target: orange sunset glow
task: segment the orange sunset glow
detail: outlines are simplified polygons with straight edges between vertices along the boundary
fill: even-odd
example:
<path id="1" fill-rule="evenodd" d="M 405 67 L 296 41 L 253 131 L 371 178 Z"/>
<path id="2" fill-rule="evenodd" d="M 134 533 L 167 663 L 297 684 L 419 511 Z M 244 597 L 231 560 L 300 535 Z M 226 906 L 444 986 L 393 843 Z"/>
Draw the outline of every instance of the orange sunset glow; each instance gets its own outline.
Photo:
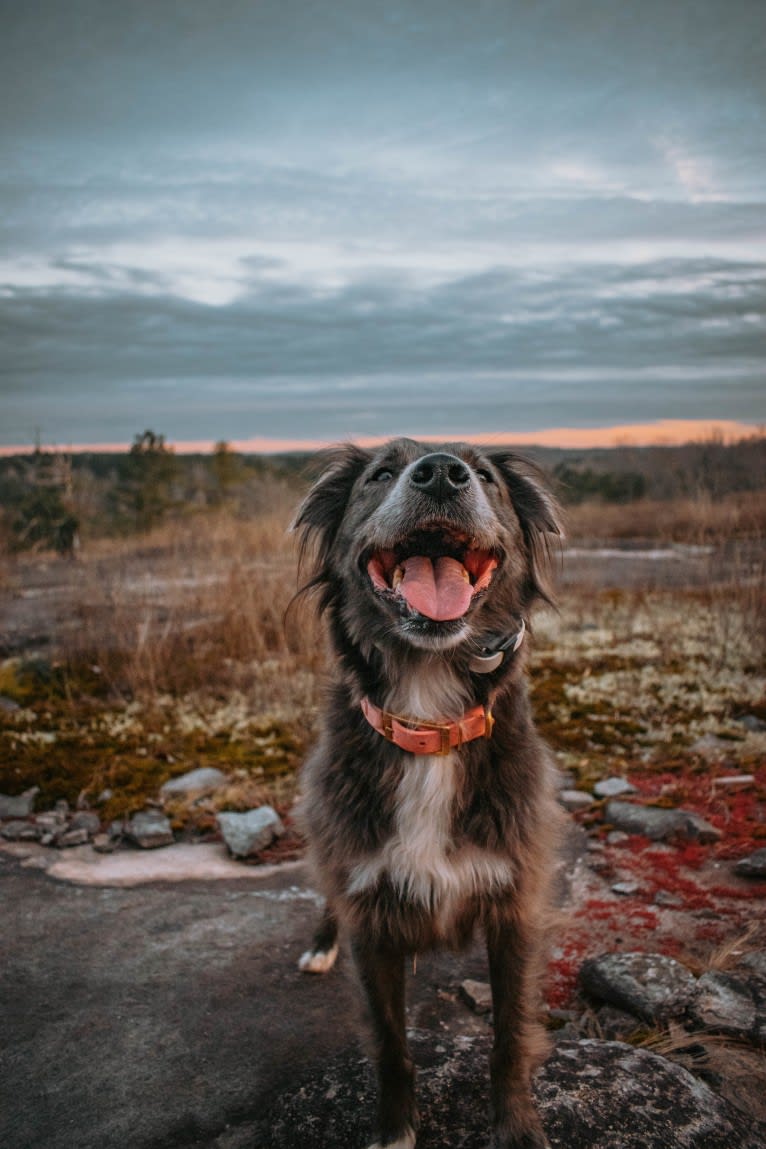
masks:
<path id="1" fill-rule="evenodd" d="M 714 439 L 729 443 L 766 435 L 766 423 L 755 425 L 733 420 L 684 420 L 678 419 L 604 427 L 574 428 L 560 427 L 521 432 L 493 432 L 461 435 L 462 440 L 470 443 L 495 445 L 534 446 L 569 449 L 608 448 L 622 446 L 671 446 Z M 230 442 L 231 448 L 242 453 L 265 454 L 314 451 L 330 445 L 331 440 L 307 438 L 286 438 L 254 437 Z M 130 443 L 103 442 L 87 444 L 44 444 L 42 449 L 72 452 L 117 453 L 129 450 Z M 212 439 L 170 441 L 170 445 L 179 453 L 207 453 L 214 449 L 215 443 Z M 348 435 L 343 438 L 365 447 L 374 447 L 393 436 L 362 436 Z M 419 434 L 403 427 L 397 433 L 415 437 L 427 442 L 438 442 L 451 437 L 442 435 Z M 30 444 L 0 447 L 0 456 L 28 453 L 34 449 Z"/>

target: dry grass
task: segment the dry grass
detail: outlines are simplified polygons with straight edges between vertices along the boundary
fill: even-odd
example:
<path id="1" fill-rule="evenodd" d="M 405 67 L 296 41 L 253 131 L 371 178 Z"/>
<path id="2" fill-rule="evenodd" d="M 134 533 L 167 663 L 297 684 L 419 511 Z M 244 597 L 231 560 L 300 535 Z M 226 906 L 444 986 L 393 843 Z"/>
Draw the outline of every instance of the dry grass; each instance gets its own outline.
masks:
<path id="1" fill-rule="evenodd" d="M 60 653 L 69 666 L 95 662 L 116 692 L 147 700 L 166 693 L 174 694 L 239 687 L 253 667 L 278 662 L 287 677 L 298 667 L 313 674 L 321 663 L 323 641 L 313 615 L 298 604 L 285 618 L 296 589 L 293 543 L 288 533 L 289 516 L 284 507 L 245 522 L 227 515 L 201 516 L 142 538 L 139 548 L 129 542 L 102 544 L 82 562 L 80 589 L 76 606 L 78 627 L 68 635 Z"/>
<path id="2" fill-rule="evenodd" d="M 663 500 L 642 499 L 628 504 L 610 504 L 598 501 L 588 501 L 567 510 L 567 523 L 570 540 L 650 540 L 663 543 L 684 543 L 694 545 L 718 544 L 722 541 L 744 540 L 759 541 L 766 539 L 766 493 L 758 491 L 730 494 L 715 500 L 704 494 L 692 497 Z"/>
<path id="3" fill-rule="evenodd" d="M 270 763 L 240 760 L 239 747 L 271 727 L 297 743 L 285 750 L 284 763 L 294 762 L 313 734 L 320 698 L 325 641 L 309 603 L 298 603 L 284 618 L 297 587 L 294 540 L 288 531 L 296 495 L 271 484 L 265 509 L 246 520 L 224 511 L 191 515 L 139 538 L 89 543 L 78 562 L 23 556 L 5 567 L 3 598 L 26 613 L 30 648 L 42 632 L 53 636 L 45 656 L 55 669 L 51 679 L 14 680 L 15 668 L 6 664 L 0 690 L 35 708 L 29 731 L 9 730 L 3 770 L 13 770 L 22 753 L 29 771 L 35 770 L 34 739 L 51 737 L 46 795 L 66 796 L 84 789 L 125 787 L 131 769 L 146 777 L 147 793 L 168 775 L 219 759 L 251 780 Z M 752 528 L 740 559 L 724 524 L 754 522 L 752 499 L 743 495 L 738 515 L 712 513 L 706 500 L 696 511 L 698 537 L 714 538 L 709 580 L 694 589 L 597 589 L 588 585 L 568 585 L 562 594 L 562 613 L 543 615 L 537 622 L 533 682 L 538 718 L 566 766 L 589 778 L 626 765 L 660 745 L 683 748 L 705 733 L 737 734 L 743 755 L 755 736 L 743 742 L 729 721 L 734 713 L 760 712 L 757 668 L 766 649 L 765 565 Z M 663 504 L 664 521 L 650 515 L 656 538 L 672 537 L 689 511 L 686 505 Z M 615 508 L 578 508 L 574 527 L 578 534 L 612 515 Z M 621 522 L 644 513 L 646 503 L 618 510 Z M 21 776 L 11 772 L 5 786 L 22 790 Z M 714 566 L 725 549 L 726 566 Z M 83 761 L 80 773 L 66 763 Z"/>

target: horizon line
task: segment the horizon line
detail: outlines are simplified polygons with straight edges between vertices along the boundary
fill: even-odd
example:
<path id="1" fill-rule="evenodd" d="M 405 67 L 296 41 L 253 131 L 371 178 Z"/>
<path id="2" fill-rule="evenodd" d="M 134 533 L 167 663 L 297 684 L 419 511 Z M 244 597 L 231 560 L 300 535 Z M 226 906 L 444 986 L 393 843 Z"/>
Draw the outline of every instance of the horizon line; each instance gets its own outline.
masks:
<path id="1" fill-rule="evenodd" d="M 544 447 L 570 449 L 663 446 L 677 446 L 714 439 L 729 443 L 766 436 L 766 422 L 752 423 L 722 419 L 660 419 L 652 422 L 581 428 L 557 427 L 532 431 L 471 433 L 460 436 L 460 441 L 476 445 Z M 352 442 L 364 447 L 377 447 L 400 434 L 366 435 L 347 434 L 333 438 L 314 439 L 260 436 L 243 439 L 165 440 L 166 446 L 180 454 L 211 453 L 219 442 L 225 442 L 230 449 L 242 454 L 274 454 L 317 451 L 338 442 Z M 67 454 L 100 453 L 127 453 L 134 444 L 121 442 L 98 442 L 71 444 L 24 444 L 0 446 L 0 456 L 26 455 L 37 451 Z M 458 441 L 448 435 L 402 433 L 401 436 L 420 439 L 425 442 Z"/>

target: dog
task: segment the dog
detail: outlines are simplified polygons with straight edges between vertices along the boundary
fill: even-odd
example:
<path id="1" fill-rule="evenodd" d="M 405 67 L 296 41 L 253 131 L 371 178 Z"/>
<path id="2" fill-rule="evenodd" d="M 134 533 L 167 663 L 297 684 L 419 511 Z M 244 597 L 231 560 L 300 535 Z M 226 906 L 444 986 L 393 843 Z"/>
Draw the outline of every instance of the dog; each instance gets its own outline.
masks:
<path id="1" fill-rule="evenodd" d="M 405 959 L 436 946 L 465 947 L 479 926 L 486 937 L 493 1005 L 494 1041 L 490 1065 L 491 1149 L 542 1149 L 548 1144 L 532 1102 L 530 1081 L 547 1048 L 537 1017 L 554 831 L 558 821 L 552 758 L 534 727 L 524 674 L 529 613 L 538 601 L 549 601 L 550 545 L 562 533 L 560 511 L 539 469 L 504 448 L 482 450 L 461 442 L 434 446 L 399 438 L 374 451 L 348 445 L 332 449 L 296 516 L 303 568 L 312 563 L 304 591 L 314 591 L 328 624 L 334 664 L 320 736 L 303 769 L 301 819 L 326 909 L 311 948 L 299 961 L 306 972 L 326 972 L 336 959 L 339 927 L 346 931 L 371 1020 L 377 1072 L 379 1140 L 368 1149 L 414 1149 L 418 1124 L 413 1069 L 405 1029 Z"/>

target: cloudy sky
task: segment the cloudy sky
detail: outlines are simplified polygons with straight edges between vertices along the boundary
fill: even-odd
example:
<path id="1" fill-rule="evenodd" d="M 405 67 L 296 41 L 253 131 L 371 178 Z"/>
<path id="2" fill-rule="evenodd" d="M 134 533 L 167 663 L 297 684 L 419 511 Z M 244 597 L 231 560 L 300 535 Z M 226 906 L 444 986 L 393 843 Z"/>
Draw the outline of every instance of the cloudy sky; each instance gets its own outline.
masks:
<path id="1" fill-rule="evenodd" d="M 133 0 L 126 4 L 103 0 L 0 1 L 0 444 L 128 442 L 147 426 L 178 440 L 329 438 L 396 433 L 458 434 L 622 425 L 674 418 L 766 422 L 766 5 L 760 0 L 470 0 Z"/>

